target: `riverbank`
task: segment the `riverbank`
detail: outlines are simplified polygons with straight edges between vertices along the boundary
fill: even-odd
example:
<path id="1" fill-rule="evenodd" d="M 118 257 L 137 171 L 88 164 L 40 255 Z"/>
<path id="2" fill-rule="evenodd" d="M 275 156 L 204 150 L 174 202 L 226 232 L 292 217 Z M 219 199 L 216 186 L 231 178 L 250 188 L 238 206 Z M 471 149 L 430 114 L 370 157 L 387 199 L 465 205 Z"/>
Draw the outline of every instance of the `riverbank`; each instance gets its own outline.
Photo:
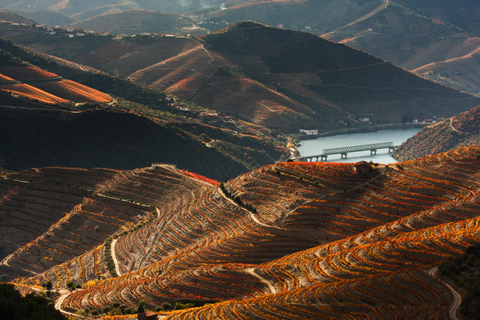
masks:
<path id="1" fill-rule="evenodd" d="M 298 141 L 305 140 L 311 140 L 324 137 L 347 134 L 365 133 L 374 132 L 381 130 L 403 129 L 418 128 L 422 128 L 432 124 L 428 123 L 409 123 L 405 124 L 401 123 L 391 124 L 380 125 L 358 128 L 349 128 L 333 130 L 320 133 L 316 135 L 308 135 L 301 133 L 288 135 L 294 138 Z"/>

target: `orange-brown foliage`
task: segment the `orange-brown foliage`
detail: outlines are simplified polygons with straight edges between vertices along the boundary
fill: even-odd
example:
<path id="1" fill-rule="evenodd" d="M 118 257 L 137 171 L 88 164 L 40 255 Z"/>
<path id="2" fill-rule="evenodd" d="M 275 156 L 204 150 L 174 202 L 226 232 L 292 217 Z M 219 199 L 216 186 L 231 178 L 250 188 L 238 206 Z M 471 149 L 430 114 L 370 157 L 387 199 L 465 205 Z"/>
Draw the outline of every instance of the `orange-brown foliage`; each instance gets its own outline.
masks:
<path id="1" fill-rule="evenodd" d="M 7 76 L 17 80 L 35 79 L 44 78 L 55 77 L 59 77 L 56 74 L 46 71 L 40 69 L 35 67 L 11 66 L 4 66 L 0 68 L 0 73 Z"/>
<path id="2" fill-rule="evenodd" d="M 42 90 L 26 84 L 15 84 L 11 85 L 1 85 L 0 90 L 23 96 L 29 99 L 34 99 L 42 102 L 47 103 L 53 104 L 58 103 L 68 102 L 68 100 L 61 98 L 49 93 Z"/>
<path id="3" fill-rule="evenodd" d="M 39 83 L 35 85 L 37 87 L 65 99 L 78 102 L 88 101 L 89 102 L 109 102 L 113 99 L 111 97 L 104 93 L 94 89 L 70 80 L 64 80 L 59 82 L 55 82 Z"/>
<path id="4" fill-rule="evenodd" d="M 220 184 L 221 183 L 216 180 L 209 178 L 203 176 L 189 171 L 184 169 L 182 169 L 182 173 L 195 179 L 200 180 L 206 182 L 215 186 L 219 186 Z"/>

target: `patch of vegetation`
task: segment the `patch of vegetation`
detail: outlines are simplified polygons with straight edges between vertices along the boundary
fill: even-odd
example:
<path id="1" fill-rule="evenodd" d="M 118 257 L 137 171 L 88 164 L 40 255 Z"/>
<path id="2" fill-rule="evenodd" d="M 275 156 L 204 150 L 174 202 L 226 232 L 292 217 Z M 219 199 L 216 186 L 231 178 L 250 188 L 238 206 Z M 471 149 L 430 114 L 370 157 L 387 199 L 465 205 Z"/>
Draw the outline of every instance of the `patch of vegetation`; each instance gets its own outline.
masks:
<path id="1" fill-rule="evenodd" d="M 462 288 L 464 292 L 460 309 L 460 313 L 467 319 L 480 319 L 480 245 L 477 244 L 469 247 L 464 255 L 455 258 L 451 258 L 439 266 L 439 270 L 441 274 L 450 278 L 458 287 Z"/>
<path id="2" fill-rule="evenodd" d="M 253 206 L 247 203 L 243 203 L 242 199 L 238 196 L 234 196 L 231 192 L 226 189 L 224 183 L 222 183 L 221 182 L 220 187 L 222 191 L 227 197 L 231 199 L 239 206 L 244 208 L 249 211 L 253 213 L 257 213 L 257 209 Z"/>
<path id="3" fill-rule="evenodd" d="M 104 254 L 105 256 L 108 269 L 112 277 L 118 277 L 118 275 L 115 268 L 115 263 L 111 254 L 111 244 L 114 238 L 110 237 L 105 241 L 104 250 Z"/>
<path id="4" fill-rule="evenodd" d="M 62 313 L 54 308 L 53 302 L 49 299 L 32 294 L 28 294 L 24 297 L 15 289 L 14 285 L 6 283 L 0 283 L 0 308 L 3 319 L 28 320 L 34 319 L 43 320 L 66 320 Z"/>

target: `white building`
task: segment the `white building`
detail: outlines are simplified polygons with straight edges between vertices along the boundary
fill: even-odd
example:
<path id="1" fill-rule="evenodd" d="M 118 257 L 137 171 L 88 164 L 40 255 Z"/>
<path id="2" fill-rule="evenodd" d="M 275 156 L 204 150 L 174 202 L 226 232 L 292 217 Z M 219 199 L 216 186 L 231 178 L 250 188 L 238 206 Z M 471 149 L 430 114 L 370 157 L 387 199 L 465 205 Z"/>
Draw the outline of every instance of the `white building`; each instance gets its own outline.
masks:
<path id="1" fill-rule="evenodd" d="M 300 129 L 300 132 L 305 134 L 308 135 L 318 135 L 318 129 L 310 129 L 312 130 L 304 129 Z"/>

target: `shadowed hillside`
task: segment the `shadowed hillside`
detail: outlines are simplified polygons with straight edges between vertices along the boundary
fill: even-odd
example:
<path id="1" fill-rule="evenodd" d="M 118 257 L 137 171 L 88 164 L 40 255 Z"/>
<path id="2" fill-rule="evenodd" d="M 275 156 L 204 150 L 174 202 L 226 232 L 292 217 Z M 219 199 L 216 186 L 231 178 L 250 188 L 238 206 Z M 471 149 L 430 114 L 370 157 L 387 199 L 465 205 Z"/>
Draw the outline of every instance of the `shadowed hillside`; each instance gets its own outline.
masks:
<path id="1" fill-rule="evenodd" d="M 341 27 L 371 12 L 384 3 L 382 0 L 370 0 L 366 1 L 348 0 L 303 0 L 281 1 L 251 1 L 252 3 L 230 6 L 224 10 L 207 13 L 205 16 L 211 21 L 217 22 L 226 21 L 230 23 L 235 23 L 239 21 L 250 20 L 274 26 L 280 25 L 287 29 L 304 30 L 319 34 L 331 31 Z"/>
<path id="2" fill-rule="evenodd" d="M 66 25 L 74 22 L 75 20 L 57 12 L 50 11 L 46 10 L 36 11 L 32 11 L 32 5 L 26 9 L 5 9 L 10 12 L 33 20 L 37 23 L 44 24 L 53 27 Z"/>
<path id="3" fill-rule="evenodd" d="M 156 123 L 151 119 L 127 113 L 99 111 L 89 111 L 78 113 L 71 113 L 55 111 L 48 112 L 24 109 L 14 112 L 10 109 L 2 109 L 0 147 L 5 163 L 4 167 L 13 170 L 21 170 L 33 167 L 52 166 L 72 166 L 85 168 L 100 167 L 131 169 L 141 166 L 147 166 L 157 162 L 175 163 L 181 168 L 198 172 L 205 175 L 221 179 L 228 175 L 233 176 L 247 170 L 243 165 L 214 149 L 210 148 L 190 134 L 172 125 Z M 209 166 L 213 163 L 218 163 L 214 166 Z"/>
<path id="4" fill-rule="evenodd" d="M 133 308 L 142 300 L 147 308 L 152 309 L 166 302 L 173 306 L 178 302 L 200 306 L 207 302 L 222 301 L 201 307 L 160 313 L 168 319 L 196 319 L 226 318 L 272 319 L 301 318 L 328 319 L 334 317 L 392 318 L 445 319 L 458 312 L 459 302 L 458 293 L 438 278 L 436 267 L 450 258 L 460 256 L 471 246 L 480 243 L 478 202 L 480 149 L 464 148 L 392 166 L 368 165 L 371 172 L 357 173 L 352 164 L 286 162 L 259 168 L 222 184 L 197 175 L 161 165 L 131 171 L 97 170 L 77 170 L 65 168 L 34 169 L 17 173 L 4 174 L 1 210 L 9 209 L 11 217 L 28 214 L 21 206 L 29 207 L 25 201 L 34 202 L 61 197 L 67 201 L 66 215 L 48 232 L 25 245 L 3 261 L 3 269 L 10 273 L 23 263 L 49 255 L 56 242 L 65 244 L 55 250 L 73 256 L 74 249 L 63 238 L 79 238 L 82 245 L 96 233 L 111 237 L 105 243 L 35 276 L 23 281 L 32 285 L 49 281 L 59 289 L 71 282 L 82 287 L 65 296 L 60 308 L 71 311 L 100 309 L 120 303 Z M 122 223 L 120 213 L 137 215 L 135 210 L 145 210 L 144 218 L 115 231 L 107 231 Z M 70 231 L 74 220 L 93 216 L 99 227 L 94 231 L 87 224 L 85 230 Z"/>
<path id="5" fill-rule="evenodd" d="M 69 17 L 78 21 L 88 19 L 103 14 L 133 9 L 180 13 L 184 13 L 195 10 L 203 9 L 207 11 L 219 10 L 222 4 L 228 4 L 229 6 L 246 3 L 254 2 L 254 0 L 203 0 L 199 1 L 195 0 L 163 0 L 159 1 L 143 0 L 122 1 L 118 0 L 70 0 L 66 1 L 60 0 L 33 0 L 25 2 L 14 0 L 3 0 L 0 6 L 9 10 L 13 10 L 17 11 L 22 10 L 34 11 L 32 15 L 37 14 L 35 11 L 52 11 Z"/>

